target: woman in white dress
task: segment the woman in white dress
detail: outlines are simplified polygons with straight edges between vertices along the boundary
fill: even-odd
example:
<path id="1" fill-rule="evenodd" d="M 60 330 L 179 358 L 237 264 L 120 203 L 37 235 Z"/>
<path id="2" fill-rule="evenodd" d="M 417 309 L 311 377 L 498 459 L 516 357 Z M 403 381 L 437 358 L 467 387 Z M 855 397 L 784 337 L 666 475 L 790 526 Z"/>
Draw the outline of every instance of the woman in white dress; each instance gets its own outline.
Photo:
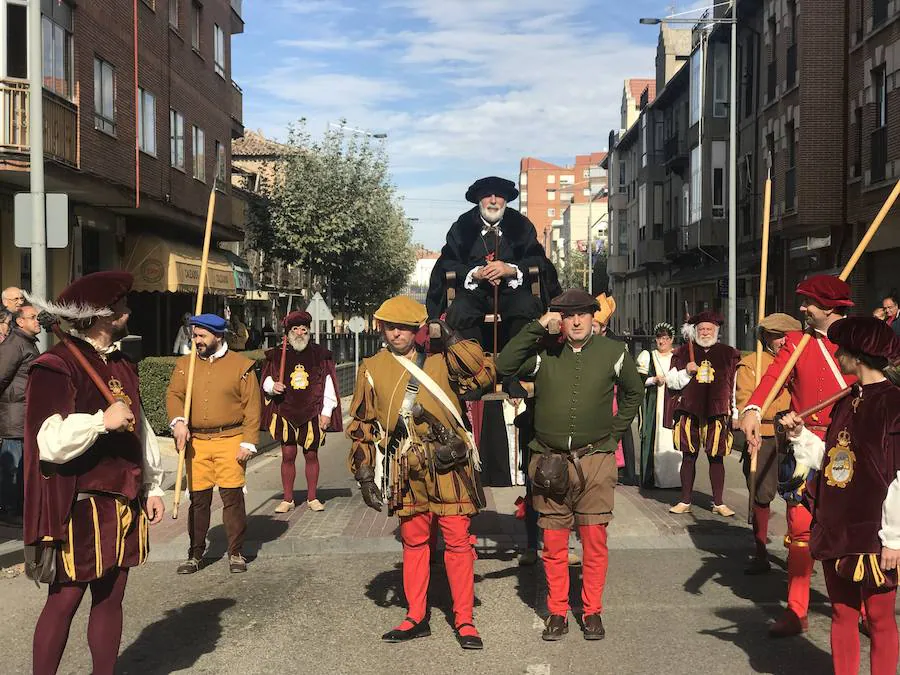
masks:
<path id="1" fill-rule="evenodd" d="M 637 356 L 637 367 L 640 374 L 645 378 L 646 392 L 641 433 L 641 482 L 643 487 L 675 488 L 681 485 L 679 473 L 682 459 L 681 453 L 675 449 L 670 420 L 665 420 L 666 396 L 665 376 L 670 368 L 673 350 L 674 327 L 666 323 L 660 323 L 655 326 L 654 331 L 657 348 L 649 352 L 645 350 Z"/>

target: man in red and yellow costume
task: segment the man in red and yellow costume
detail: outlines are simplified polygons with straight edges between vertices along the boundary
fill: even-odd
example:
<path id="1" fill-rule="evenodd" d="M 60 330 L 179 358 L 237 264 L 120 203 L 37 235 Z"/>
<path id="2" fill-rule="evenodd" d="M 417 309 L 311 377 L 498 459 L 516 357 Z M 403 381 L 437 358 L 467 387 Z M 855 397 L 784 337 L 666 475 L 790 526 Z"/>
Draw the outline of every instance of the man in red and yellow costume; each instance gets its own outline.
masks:
<path id="1" fill-rule="evenodd" d="M 361 362 L 350 412 L 353 418 L 346 431 L 352 442 L 348 466 L 359 484 L 366 505 L 381 512 L 385 500 L 390 514 L 398 514 L 403 548 L 403 588 L 409 606 L 405 620 L 381 637 L 385 642 L 399 642 L 431 635 L 427 614 L 427 593 L 430 576 L 430 535 L 432 521 L 436 518 L 446 545 L 444 560 L 452 598 L 456 638 L 463 649 L 481 649 L 484 645 L 473 623 L 475 552 L 470 534 L 470 520 L 484 504 L 478 478 L 479 457 L 473 439 L 464 427 L 458 396 L 473 389 L 480 389 L 492 381 L 490 368 L 477 341 L 462 339 L 442 324 L 447 352 L 427 355 L 416 346 L 415 336 L 426 320 L 426 307 L 408 297 L 400 296 L 385 301 L 373 315 L 380 323 L 387 348 Z"/>
<path id="2" fill-rule="evenodd" d="M 800 311 L 813 338 L 801 355 L 785 383 L 791 395 L 791 409 L 802 411 L 829 397 L 855 381 L 854 376 L 842 374 L 835 359 L 836 345 L 827 338 L 830 327 L 843 318 L 847 308 L 852 307 L 849 285 L 837 277 L 829 275 L 817 275 L 799 282 L 796 292 L 800 299 Z M 809 549 L 811 514 L 803 489 L 786 494 L 788 534 L 784 539 L 788 550 L 788 605 L 786 611 L 770 628 L 771 637 L 787 637 L 805 632 L 808 626 L 807 617 L 813 561 Z M 801 339 L 803 332 L 791 331 L 786 334 L 785 344 L 763 375 L 760 382 L 742 412 L 740 424 L 752 449 L 761 443 L 760 426 L 760 410 Z M 804 420 L 808 430 L 823 439 L 831 418 L 830 406 Z"/>
<path id="3" fill-rule="evenodd" d="M 32 303 L 74 323 L 71 342 L 117 400 L 111 406 L 80 361 L 64 344 L 57 344 L 34 361 L 26 389 L 24 543 L 30 548 L 27 557 L 29 575 L 49 583 L 49 596 L 36 626 L 33 645 L 33 672 L 42 675 L 56 672 L 66 645 L 70 624 L 89 586 L 92 598 L 88 629 L 88 642 L 96 675 L 113 674 L 122 633 L 122 603 L 130 568 L 143 564 L 149 552 L 148 524 L 159 522 L 165 513 L 160 484 L 162 470 L 156 438 L 142 411 L 137 367 L 119 350 L 116 342 L 126 335 L 129 311 L 125 298 L 134 280 L 127 272 L 110 271 L 83 276 L 64 290 L 55 304 L 34 298 Z M 41 560 L 40 551 L 45 555 L 37 571 L 32 564 Z"/>
<path id="4" fill-rule="evenodd" d="M 310 340 L 311 315 L 304 311 L 293 311 L 282 320 L 288 343 L 285 351 L 284 383 L 280 381 L 282 348 L 274 348 L 267 351 L 261 379 L 264 396 L 261 426 L 282 444 L 281 474 L 283 487 L 283 500 L 275 509 L 275 513 L 286 513 L 296 508 L 293 495 L 298 448 L 302 448 L 307 486 L 307 508 L 318 513 L 325 510 L 324 504 L 317 498 L 317 484 L 319 473 L 318 451 L 324 440 L 324 431 L 343 431 L 335 365 L 331 351 Z"/>

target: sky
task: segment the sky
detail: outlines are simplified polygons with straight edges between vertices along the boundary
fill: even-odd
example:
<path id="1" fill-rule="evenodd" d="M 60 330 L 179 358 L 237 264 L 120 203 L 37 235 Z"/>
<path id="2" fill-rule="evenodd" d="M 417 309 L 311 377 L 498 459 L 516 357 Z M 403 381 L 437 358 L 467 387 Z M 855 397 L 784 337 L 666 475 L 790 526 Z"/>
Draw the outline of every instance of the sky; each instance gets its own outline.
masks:
<path id="1" fill-rule="evenodd" d="M 232 76 L 244 91 L 244 126 L 283 141 L 288 124 L 306 117 L 309 131 L 318 136 L 332 123 L 345 119 L 350 127 L 385 134 L 392 176 L 407 216 L 413 219 L 414 241 L 439 250 L 453 221 L 471 206 L 464 199 L 465 188 L 479 177 L 496 174 L 518 182 L 519 160 L 527 155 L 562 164 L 573 164 L 575 155 L 606 149 L 609 131 L 619 126 L 623 81 L 629 77 L 653 77 L 658 28 L 637 24 L 640 16 L 663 16 L 690 8 L 698 2 L 659 0 L 243 0 L 244 33 L 232 37 Z"/>

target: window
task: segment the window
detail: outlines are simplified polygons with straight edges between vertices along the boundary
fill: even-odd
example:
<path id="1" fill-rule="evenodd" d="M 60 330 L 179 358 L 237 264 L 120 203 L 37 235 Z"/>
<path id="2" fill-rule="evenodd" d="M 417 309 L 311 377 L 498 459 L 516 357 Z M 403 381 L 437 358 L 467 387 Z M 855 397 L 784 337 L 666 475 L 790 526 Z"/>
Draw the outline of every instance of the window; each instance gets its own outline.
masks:
<path id="1" fill-rule="evenodd" d="M 646 238 L 647 212 L 648 205 L 646 198 L 646 185 L 643 184 L 638 187 L 638 205 L 639 233 L 638 240 L 643 242 Z"/>
<path id="2" fill-rule="evenodd" d="M 641 127 L 641 167 L 647 167 L 648 138 L 647 131 L 647 113 L 642 114 L 640 119 Z"/>
<path id="3" fill-rule="evenodd" d="M 785 137 L 787 157 L 787 168 L 785 174 L 785 206 L 787 210 L 791 210 L 795 209 L 796 189 L 796 176 L 795 167 L 796 155 L 795 132 L 794 122 L 788 122 L 785 128 Z"/>
<path id="4" fill-rule="evenodd" d="M 7 3 L 6 8 L 6 67 L 6 76 L 12 78 L 19 78 L 24 79 L 28 77 L 27 66 L 27 13 L 26 6 Z"/>
<path id="5" fill-rule="evenodd" d="M 548 208 L 547 211 L 547 216 L 552 217 L 554 217 L 556 214 L 556 210 L 553 208 Z"/>
<path id="6" fill-rule="evenodd" d="M 547 198 L 548 201 L 552 201 L 556 200 L 556 190 L 552 190 L 548 189 L 546 192 Z"/>
<path id="7" fill-rule="evenodd" d="M 886 126 L 887 122 L 886 99 L 886 68 L 882 66 L 877 69 L 872 71 L 872 76 L 874 91 L 874 100 L 876 108 L 876 122 L 875 127 L 880 128 Z"/>
<path id="8" fill-rule="evenodd" d="M 554 184 L 556 179 L 554 174 L 550 174 L 548 175 L 547 176 L 547 184 Z"/>
<path id="9" fill-rule="evenodd" d="M 791 33 L 791 38 L 790 45 L 792 46 L 798 44 L 798 37 L 799 33 L 798 28 L 797 5 L 796 0 L 787 0 L 787 12 L 789 17 Z"/>
<path id="10" fill-rule="evenodd" d="M 857 107 L 854 112 L 855 135 L 855 147 L 853 148 L 854 158 L 852 170 L 852 177 L 857 178 L 861 176 L 862 147 L 863 143 L 863 107 Z"/>
<path id="11" fill-rule="evenodd" d="M 582 175 L 583 178 L 586 179 L 590 178 L 590 169 L 588 168 L 586 169 L 584 169 Z"/>
<path id="12" fill-rule="evenodd" d="M 42 79 L 44 88 L 70 100 L 73 94 L 73 65 L 72 8 L 63 1 L 42 0 Z"/>
<path id="13" fill-rule="evenodd" d="M 116 131 L 115 122 L 116 113 L 115 106 L 115 70 L 113 66 L 99 58 L 94 58 L 94 106 L 95 128 L 111 135 L 115 135 Z"/>
<path id="14" fill-rule="evenodd" d="M 628 256 L 627 233 L 628 228 L 627 224 L 626 211 L 622 210 L 619 210 L 617 215 L 618 227 L 617 250 L 618 250 L 618 255 Z"/>
<path id="15" fill-rule="evenodd" d="M 573 199 L 573 193 L 569 192 L 561 192 L 559 196 L 560 201 L 565 203 L 567 202 L 571 202 Z"/>
<path id="16" fill-rule="evenodd" d="M 523 205 L 527 203 L 528 199 L 528 194 L 527 190 L 522 190 L 520 194 L 520 204 L 522 204 Z"/>
<path id="17" fill-rule="evenodd" d="M 221 76 L 225 76 L 225 39 L 224 32 L 218 24 L 214 24 L 214 54 L 215 72 Z"/>
<path id="18" fill-rule="evenodd" d="M 205 135 L 203 130 L 194 125 L 192 136 L 193 166 L 193 177 L 203 182 L 206 180 L 205 171 L 206 164 L 205 157 Z"/>
<path id="19" fill-rule="evenodd" d="M 590 188 L 584 188 L 583 191 L 583 196 L 585 197 L 589 197 L 591 196 L 591 192 Z"/>
<path id="20" fill-rule="evenodd" d="M 523 188 L 528 185 L 527 184 L 528 180 L 528 176 L 526 172 L 522 172 L 520 175 L 520 187 Z"/>
<path id="21" fill-rule="evenodd" d="M 686 225 L 691 222 L 691 204 L 690 199 L 691 191 L 689 182 L 685 182 L 682 187 L 682 201 L 684 209 L 683 218 L 683 224 Z M 683 248 L 687 248 L 689 232 L 686 226 L 683 230 Z"/>
<path id="22" fill-rule="evenodd" d="M 154 95 L 139 87 L 139 110 L 138 125 L 139 147 L 141 151 L 154 156 L 156 155 L 156 132 L 155 125 L 156 121 L 155 112 L 155 99 Z"/>
<path id="23" fill-rule="evenodd" d="M 168 9 L 168 17 L 170 26 L 177 30 L 180 24 L 179 21 L 180 0 L 169 0 Z"/>
<path id="24" fill-rule="evenodd" d="M 224 189 L 224 183 L 226 176 L 226 156 L 224 143 L 223 145 L 219 140 L 215 141 L 216 163 L 217 174 L 216 172 L 217 189 Z"/>
<path id="25" fill-rule="evenodd" d="M 713 116 L 722 118 L 727 116 L 728 109 L 729 69 L 729 64 L 728 45 L 724 43 L 718 42 L 714 44 L 713 55 Z"/>
<path id="26" fill-rule="evenodd" d="M 522 206 L 520 210 L 520 211 L 523 216 L 527 216 L 527 206 Z"/>
<path id="27" fill-rule="evenodd" d="M 701 45 L 691 56 L 690 87 L 690 124 L 693 125 L 699 122 L 701 114 L 702 80 L 702 67 L 703 49 Z"/>
<path id="28" fill-rule="evenodd" d="M 653 216 L 652 221 L 654 226 L 659 225 L 661 227 L 664 221 L 664 187 L 662 183 L 655 183 L 653 187 L 654 192 L 653 197 Z M 654 234 L 654 238 L 658 238 L 656 234 Z M 656 232 L 656 228 L 654 227 L 654 233 Z"/>
<path id="29" fill-rule="evenodd" d="M 618 164 L 618 174 L 619 192 L 625 192 L 627 183 L 626 176 L 626 160 L 620 160 Z"/>
<path id="30" fill-rule="evenodd" d="M 172 166 L 178 169 L 184 170 L 185 166 L 184 139 L 184 119 L 182 115 L 173 109 L 170 109 L 170 161 Z"/>
<path id="31" fill-rule="evenodd" d="M 743 91 L 742 95 L 744 114 L 745 118 L 749 116 L 753 113 L 753 97 L 755 70 L 755 44 L 753 39 L 749 39 L 742 50 L 742 56 L 744 57 L 743 70 Z"/>
<path id="32" fill-rule="evenodd" d="M 690 207 L 688 223 L 694 223 L 699 221 L 702 216 L 702 208 L 701 157 L 700 146 L 696 146 L 691 151 L 691 169 L 690 192 Z"/>
<path id="33" fill-rule="evenodd" d="M 561 186 L 566 185 L 570 185 L 574 184 L 574 175 L 568 174 L 570 175 L 561 175 L 559 178 L 559 182 Z"/>
<path id="34" fill-rule="evenodd" d="M 192 48 L 199 53 L 201 46 L 201 42 L 200 38 L 201 34 L 202 6 L 198 1 L 194 0 L 192 2 L 192 25 L 191 40 Z"/>
<path id="35" fill-rule="evenodd" d="M 724 218 L 726 213 L 725 204 L 727 194 L 727 190 L 725 182 L 727 173 L 726 169 L 727 165 L 727 142 L 723 141 L 713 141 L 711 148 L 711 163 L 713 174 L 713 185 L 712 214 L 712 218 Z"/>

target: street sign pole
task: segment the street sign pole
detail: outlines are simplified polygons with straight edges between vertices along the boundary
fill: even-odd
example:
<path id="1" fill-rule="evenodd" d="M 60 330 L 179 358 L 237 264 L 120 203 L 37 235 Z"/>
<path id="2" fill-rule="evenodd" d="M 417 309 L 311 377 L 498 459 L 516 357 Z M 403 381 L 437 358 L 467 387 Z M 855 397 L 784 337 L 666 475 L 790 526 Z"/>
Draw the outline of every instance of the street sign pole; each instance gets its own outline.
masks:
<path id="1" fill-rule="evenodd" d="M 47 284 L 44 165 L 43 152 L 42 67 L 42 46 L 41 3 L 37 0 L 29 0 L 27 13 L 28 33 L 29 120 L 28 124 L 30 148 L 30 191 L 32 199 L 31 276 L 30 294 L 40 298 L 47 298 L 48 293 Z M 40 351 L 45 351 L 48 346 L 48 334 L 42 330 L 38 337 Z"/>
<path id="2" fill-rule="evenodd" d="M 354 333 L 354 339 L 355 351 L 354 356 L 355 360 L 354 381 L 358 375 L 359 361 L 359 335 L 365 328 L 365 320 L 360 316 L 356 315 L 351 317 L 348 323 L 349 330 Z"/>

